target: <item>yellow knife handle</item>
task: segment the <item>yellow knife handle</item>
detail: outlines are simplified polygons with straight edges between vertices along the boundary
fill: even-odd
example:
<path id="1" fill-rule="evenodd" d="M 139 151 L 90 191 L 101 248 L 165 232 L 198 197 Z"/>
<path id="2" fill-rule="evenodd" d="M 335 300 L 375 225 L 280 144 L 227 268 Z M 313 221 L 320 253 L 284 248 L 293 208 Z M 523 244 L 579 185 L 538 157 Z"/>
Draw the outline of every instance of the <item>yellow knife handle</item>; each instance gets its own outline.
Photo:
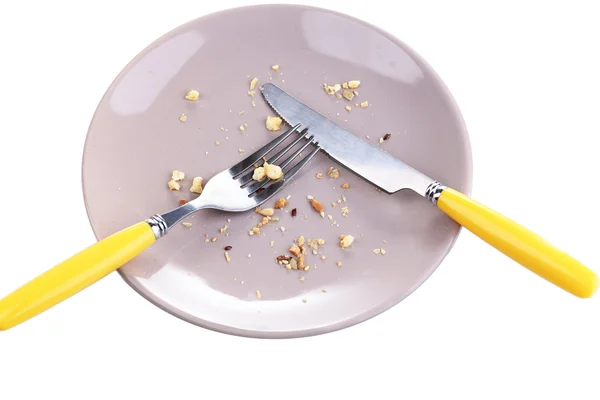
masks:
<path id="1" fill-rule="evenodd" d="M 569 255 L 555 247 L 536 234 L 497 212 L 473 200 L 467 196 L 453 189 L 442 186 L 438 182 L 434 182 L 427 190 L 426 196 L 440 209 L 455 221 L 504 254 L 546 280 L 574 295 L 583 298 L 592 297 L 599 284 L 598 276 L 584 265 Z"/>
<path id="2" fill-rule="evenodd" d="M 100 241 L 47 271 L 15 291 L 0 301 L 0 330 L 7 330 L 33 317 L 63 301 L 96 282 L 128 262 L 147 248 L 157 239 L 151 227 L 147 222 L 140 222 Z"/>

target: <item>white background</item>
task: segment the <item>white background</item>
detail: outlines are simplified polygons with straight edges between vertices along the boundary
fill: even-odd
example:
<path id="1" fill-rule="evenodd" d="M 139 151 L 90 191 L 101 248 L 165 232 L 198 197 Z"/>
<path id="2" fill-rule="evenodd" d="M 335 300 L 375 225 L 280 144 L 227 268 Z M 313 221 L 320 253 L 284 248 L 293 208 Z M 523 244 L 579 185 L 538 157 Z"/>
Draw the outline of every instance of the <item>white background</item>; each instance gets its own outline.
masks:
<path id="1" fill-rule="evenodd" d="M 358 326 L 328 335 L 298 340 L 272 341 L 246 339 L 214 333 L 178 320 L 146 302 L 114 274 L 57 307 L 12 330 L 0 333 L 0 399 L 222 399 L 399 399 L 597 399 L 600 374 L 600 297 L 582 300 L 565 293 L 523 269 L 465 231 L 441 267 L 417 292 L 388 312 Z M 519 2 L 396 1 L 394 10 L 375 1 L 319 1 L 306 2 L 356 16 L 390 31 L 419 52 L 445 80 L 461 108 L 471 136 L 474 158 L 474 197 L 537 231 L 600 273 L 597 255 L 599 215 L 598 150 L 600 92 L 599 25 L 593 2 Z M 0 297 L 44 270 L 92 243 L 94 238 L 86 218 L 80 186 L 80 162 L 86 131 L 97 103 L 112 80 L 133 56 L 162 34 L 184 22 L 215 10 L 250 3 L 246 1 L 192 1 L 3 2 L 0 8 L 0 200 L 2 219 L 0 247 Z"/>

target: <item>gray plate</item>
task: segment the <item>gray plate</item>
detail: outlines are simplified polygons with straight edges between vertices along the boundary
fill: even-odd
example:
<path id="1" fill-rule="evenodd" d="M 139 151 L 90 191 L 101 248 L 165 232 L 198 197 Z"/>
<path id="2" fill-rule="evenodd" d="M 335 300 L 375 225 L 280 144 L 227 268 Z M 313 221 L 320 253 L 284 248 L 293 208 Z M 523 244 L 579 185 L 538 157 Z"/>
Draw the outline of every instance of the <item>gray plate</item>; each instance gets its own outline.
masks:
<path id="1" fill-rule="evenodd" d="M 253 106 L 247 92 L 251 77 L 276 83 L 358 135 L 364 136 L 375 142 L 387 132 L 393 135 L 380 146 L 430 176 L 469 195 L 471 186 L 471 155 L 468 137 L 461 115 L 443 83 L 426 63 L 402 42 L 377 28 L 356 19 L 325 10 L 300 6 L 256 6 L 229 10 L 199 18 L 173 30 L 149 46 L 124 68 L 105 94 L 92 121 L 86 141 L 83 164 L 84 195 L 90 221 L 98 240 L 156 213 L 175 208 L 180 200 L 193 198 L 188 186 L 195 175 L 206 179 L 242 158 L 237 149 L 244 149 L 247 154 L 276 135 L 265 128 L 265 117 L 273 114 L 258 92 Z M 461 229 L 421 197 L 405 190 L 395 195 L 384 194 L 320 154 L 281 196 L 291 195 L 289 206 L 277 213 L 281 221 L 262 228 L 263 235 L 250 237 L 246 232 L 259 222 L 257 213 L 228 214 L 212 210 L 201 211 L 191 218 L 192 228 L 178 227 L 119 271 L 125 280 L 145 298 L 173 315 L 203 327 L 235 335 L 269 338 L 297 337 L 325 333 L 359 323 L 393 306 L 421 285 L 445 257 Z M 273 261 L 300 235 L 326 240 L 318 256 L 308 255 L 309 272 L 287 271 Z M 359 96 L 351 103 L 325 94 L 322 85 L 360 79 Z M 174 168 L 188 174 L 180 192 L 168 191 L 166 184 Z M 310 194 L 322 202 L 336 224 L 312 211 L 305 197 Z M 357 237 L 351 249 L 341 249 L 338 244 L 341 233 Z M 200 90 L 201 98 L 192 104 L 182 98 L 190 87 Z M 326 177 L 329 166 L 340 167 L 341 177 L 336 180 Z M 225 263 L 223 247 L 229 245 L 232 263 Z M 353 103 L 369 100 L 369 108 L 355 108 Z M 343 205 L 330 206 L 343 195 L 348 199 Z M 373 254 L 374 248 L 385 248 L 385 256 Z M 342 216 L 341 206 L 349 207 L 348 217 Z M 225 235 L 218 232 L 225 224 L 230 226 Z M 219 239 L 205 243 L 205 234 Z M 183 112 L 188 118 L 185 124 L 178 119 Z M 246 123 L 247 130 L 240 132 L 237 126 Z M 350 189 L 340 189 L 342 183 L 350 183 Z M 269 67 L 280 64 L 279 74 Z M 316 179 L 317 172 L 324 172 L 324 179 Z M 298 216 L 291 217 L 291 209 L 297 208 Z M 351 113 L 343 108 L 350 103 Z"/>

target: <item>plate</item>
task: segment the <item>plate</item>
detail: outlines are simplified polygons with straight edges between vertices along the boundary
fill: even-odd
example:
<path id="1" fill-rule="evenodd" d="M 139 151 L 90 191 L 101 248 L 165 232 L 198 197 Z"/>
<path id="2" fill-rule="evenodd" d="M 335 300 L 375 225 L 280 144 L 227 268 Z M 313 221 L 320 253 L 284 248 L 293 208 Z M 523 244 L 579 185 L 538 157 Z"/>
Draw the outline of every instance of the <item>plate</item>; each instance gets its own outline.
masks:
<path id="1" fill-rule="evenodd" d="M 150 216 L 177 207 L 180 199 L 191 200 L 195 195 L 189 190 L 192 177 L 201 176 L 205 181 L 278 135 L 265 128 L 265 120 L 272 112 L 258 92 L 253 98 L 248 93 L 250 80 L 257 76 L 259 84 L 271 81 L 361 137 L 376 143 L 388 132 L 392 137 L 378 145 L 431 177 L 468 194 L 471 188 L 471 154 L 468 136 L 460 112 L 444 84 L 428 64 L 406 45 L 382 30 L 354 18 L 323 9 L 300 6 L 268 5 L 232 9 L 194 19 L 159 38 L 131 61 L 108 88 L 95 113 L 86 139 L 83 162 L 83 186 L 87 213 L 98 240 Z M 261 235 L 247 235 L 262 217 L 252 211 L 237 214 L 205 209 L 186 219 L 192 226 L 179 225 L 119 271 L 126 282 L 149 301 L 173 315 L 204 328 L 235 335 L 265 338 L 289 338 L 320 334 L 348 327 L 377 315 L 407 297 L 431 275 L 450 250 L 461 228 L 417 194 L 406 190 L 393 195 L 383 193 L 320 153 L 281 194 L 290 204 L 275 214 L 280 220 L 261 227 Z M 317 254 L 307 254 L 308 271 L 288 270 L 274 261 L 301 235 L 308 239 L 325 239 Z M 322 85 L 360 79 L 357 97 L 352 102 L 326 93 Z M 166 186 L 174 169 L 187 174 L 180 191 L 172 191 Z M 326 206 L 325 219 L 313 210 L 306 198 L 311 195 Z M 341 249 L 338 236 L 349 234 L 357 238 L 351 248 Z M 199 100 L 191 102 L 184 98 L 189 89 L 199 90 Z M 326 174 L 329 167 L 339 168 L 340 177 L 334 180 Z M 224 246 L 231 246 L 229 264 L 224 257 Z M 372 250 L 384 248 L 385 254 L 375 254 Z M 354 106 L 368 100 L 369 107 Z"/>

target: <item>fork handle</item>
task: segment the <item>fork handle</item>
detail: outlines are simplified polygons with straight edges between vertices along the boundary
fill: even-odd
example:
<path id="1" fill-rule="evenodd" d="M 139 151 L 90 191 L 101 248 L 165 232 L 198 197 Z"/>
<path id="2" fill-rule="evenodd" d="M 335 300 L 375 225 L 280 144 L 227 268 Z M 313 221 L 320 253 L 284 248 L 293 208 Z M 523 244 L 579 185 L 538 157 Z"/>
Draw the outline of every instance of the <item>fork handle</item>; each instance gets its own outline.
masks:
<path id="1" fill-rule="evenodd" d="M 147 248 L 156 241 L 156 235 L 149 223 L 144 221 L 116 233 L 98 242 L 52 268 L 24 285 L 0 301 L 0 330 L 7 330 L 45 311 L 72 296 L 96 282 L 128 262 Z"/>
<path id="2" fill-rule="evenodd" d="M 473 200 L 467 196 L 453 189 L 439 185 L 430 192 L 429 198 L 445 213 L 458 223 L 501 252 L 541 277 L 570 293 L 581 298 L 588 298 L 592 296 L 598 287 L 599 281 L 596 274 L 571 256 L 555 247 L 536 234 L 497 212 Z"/>

